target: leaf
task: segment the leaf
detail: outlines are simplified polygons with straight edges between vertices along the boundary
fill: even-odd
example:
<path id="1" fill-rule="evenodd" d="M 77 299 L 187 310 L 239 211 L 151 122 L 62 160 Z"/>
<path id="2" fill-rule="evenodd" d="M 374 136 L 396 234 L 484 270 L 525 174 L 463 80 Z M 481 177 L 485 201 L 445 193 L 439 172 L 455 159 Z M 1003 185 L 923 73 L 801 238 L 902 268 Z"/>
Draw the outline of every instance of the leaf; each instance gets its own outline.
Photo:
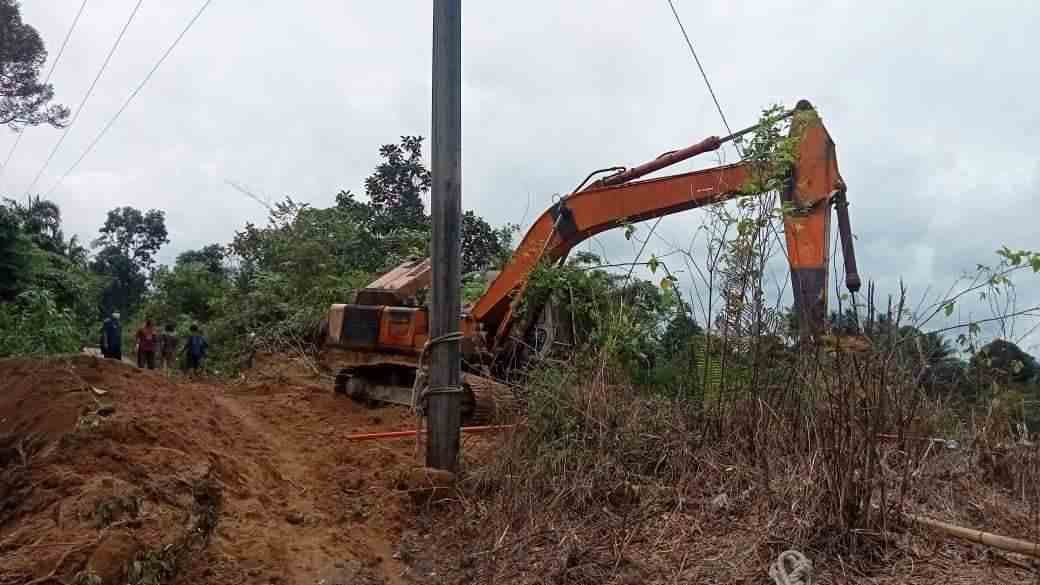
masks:
<path id="1" fill-rule="evenodd" d="M 662 279 L 659 286 L 663 289 L 668 290 L 672 289 L 675 285 L 677 279 L 674 275 L 669 275 Z"/>
<path id="2" fill-rule="evenodd" d="M 945 314 L 948 317 L 952 315 L 954 310 L 954 303 L 955 302 L 951 301 L 947 303 L 943 306 Z"/>
<path id="3" fill-rule="evenodd" d="M 1040 254 L 1033 254 L 1030 259 L 1030 265 L 1034 272 L 1040 272 Z"/>
<path id="4" fill-rule="evenodd" d="M 637 228 L 634 224 L 625 224 L 624 236 L 626 240 L 631 240 Z"/>
<path id="5" fill-rule="evenodd" d="M 976 335 L 980 332 L 981 328 L 979 324 L 977 323 L 970 323 L 968 327 L 969 330 L 969 334 Z"/>
<path id="6" fill-rule="evenodd" d="M 656 271 L 660 264 L 659 260 L 652 254 L 649 260 L 648 259 L 647 265 L 652 273 L 656 273 Z"/>

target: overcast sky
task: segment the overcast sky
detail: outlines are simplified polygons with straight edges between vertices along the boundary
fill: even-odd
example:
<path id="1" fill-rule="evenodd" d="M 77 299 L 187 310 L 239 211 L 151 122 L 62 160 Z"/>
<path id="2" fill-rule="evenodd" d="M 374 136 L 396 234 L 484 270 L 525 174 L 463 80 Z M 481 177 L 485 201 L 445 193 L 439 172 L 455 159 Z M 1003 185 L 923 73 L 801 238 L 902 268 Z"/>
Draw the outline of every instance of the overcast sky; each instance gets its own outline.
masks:
<path id="1" fill-rule="evenodd" d="M 750 125 L 769 104 L 808 98 L 817 106 L 838 146 L 839 163 L 849 189 L 862 273 L 888 292 L 902 275 L 918 295 L 929 285 L 944 290 L 963 270 L 992 261 L 997 247 L 1040 248 L 1035 213 L 1040 192 L 1036 139 L 1040 136 L 1040 40 L 1030 27 L 1040 20 L 1040 5 L 1030 2 L 754 2 L 676 0 L 676 4 L 733 127 Z M 430 3 L 390 0 L 379 2 L 215 0 L 109 133 L 51 196 L 63 209 L 67 231 L 90 240 L 112 206 L 165 209 L 171 241 L 162 258 L 215 241 L 226 242 L 246 221 L 263 222 L 265 210 L 224 183 L 230 179 L 275 199 L 285 195 L 323 207 L 343 188 L 363 192 L 362 181 L 378 161 L 377 147 L 404 134 L 430 135 Z M 530 2 L 464 2 L 463 204 L 494 223 L 528 223 L 550 204 L 553 193 L 569 191 L 591 168 L 637 163 L 724 130 L 665 0 Z M 203 2 L 145 0 L 91 98 L 35 190 L 50 191 Z M 52 78 L 58 100 L 77 106 L 137 0 L 92 0 Z M 31 128 L 0 179 L 0 192 L 20 198 L 60 134 L 55 129 Z M 53 59 L 81 0 L 23 0 L 23 19 L 39 29 Z M 658 233 L 672 241 L 685 241 L 703 218 L 695 211 L 662 221 Z M 614 234 L 597 244 L 616 262 L 634 257 L 632 243 Z M 1040 304 L 1040 286 L 1024 287 L 1019 305 Z M 0 135 L 0 152 L 5 155 L 15 135 Z M 665 254 L 668 247 L 656 240 L 647 251 Z"/>

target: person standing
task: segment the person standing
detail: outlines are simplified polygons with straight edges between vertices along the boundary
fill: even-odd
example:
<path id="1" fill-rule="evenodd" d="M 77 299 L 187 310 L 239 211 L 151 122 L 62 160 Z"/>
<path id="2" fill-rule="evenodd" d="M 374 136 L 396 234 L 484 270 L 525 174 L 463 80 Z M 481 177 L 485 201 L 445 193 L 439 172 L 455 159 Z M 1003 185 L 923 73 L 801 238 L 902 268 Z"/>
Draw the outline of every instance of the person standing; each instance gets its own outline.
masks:
<path id="1" fill-rule="evenodd" d="M 167 324 L 163 333 L 160 337 L 159 343 L 161 360 L 161 366 L 165 371 L 175 366 L 176 352 L 178 341 L 173 324 Z"/>
<path id="2" fill-rule="evenodd" d="M 137 351 L 137 364 L 139 368 L 155 369 L 156 359 L 156 355 L 157 337 L 151 319 L 145 321 L 144 326 L 138 330 L 136 335 Z"/>
<path id="3" fill-rule="evenodd" d="M 109 359 L 122 360 L 121 343 L 121 335 L 120 312 L 113 312 L 110 317 L 103 321 L 101 339 L 101 350 L 104 357 Z"/>
<path id="4" fill-rule="evenodd" d="M 187 368 L 197 374 L 200 370 L 204 359 L 208 350 L 208 342 L 199 330 L 197 325 L 193 324 L 190 327 L 190 335 L 186 342 L 184 351 L 187 358 Z"/>

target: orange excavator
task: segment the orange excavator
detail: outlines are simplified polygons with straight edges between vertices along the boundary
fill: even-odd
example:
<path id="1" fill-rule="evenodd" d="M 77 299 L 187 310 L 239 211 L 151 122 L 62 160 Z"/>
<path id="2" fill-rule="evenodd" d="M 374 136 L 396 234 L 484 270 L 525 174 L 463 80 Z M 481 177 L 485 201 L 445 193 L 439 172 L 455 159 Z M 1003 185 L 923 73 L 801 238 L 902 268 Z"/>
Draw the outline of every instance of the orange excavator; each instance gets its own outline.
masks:
<path id="1" fill-rule="evenodd" d="M 633 168 L 614 167 L 592 172 L 573 193 L 554 204 L 536 220 L 504 267 L 483 294 L 460 318 L 464 370 L 463 419 L 471 423 L 487 421 L 511 406 L 511 392 L 472 364 L 488 363 L 487 357 L 502 353 L 513 341 L 525 338 L 533 324 L 530 318 L 516 318 L 518 304 L 530 274 L 539 263 L 560 263 L 577 244 L 605 230 L 761 192 L 768 178 L 782 179 L 783 220 L 795 302 L 803 340 L 819 338 L 826 327 L 831 206 L 835 207 L 845 266 L 847 288 L 854 293 L 860 286 L 847 207 L 846 186 L 838 170 L 834 143 L 809 101 L 803 100 L 779 118 L 791 117 L 790 132 L 795 148 L 795 163 L 782 169 L 776 177 L 762 176 L 778 172 L 772 165 L 749 161 L 664 177 L 639 180 L 649 174 L 692 157 L 719 149 L 724 143 L 759 129 L 758 124 L 724 137 L 711 137 Z M 414 301 L 417 294 L 431 283 L 430 259 L 408 261 L 356 293 L 352 303 L 332 305 L 328 315 L 325 343 L 327 360 L 337 371 L 335 389 L 357 400 L 412 405 L 416 397 L 417 379 L 429 340 L 428 310 Z M 537 314 L 538 308 L 525 314 Z"/>

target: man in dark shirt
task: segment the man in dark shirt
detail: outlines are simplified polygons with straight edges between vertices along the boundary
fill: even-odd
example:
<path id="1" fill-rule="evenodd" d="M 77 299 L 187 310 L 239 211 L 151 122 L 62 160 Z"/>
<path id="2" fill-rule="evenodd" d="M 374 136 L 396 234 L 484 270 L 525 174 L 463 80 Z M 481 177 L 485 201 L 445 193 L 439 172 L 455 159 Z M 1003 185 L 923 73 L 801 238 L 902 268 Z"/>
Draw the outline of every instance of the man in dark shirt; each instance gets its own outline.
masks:
<path id="1" fill-rule="evenodd" d="M 201 369 L 203 359 L 204 359 L 208 350 L 208 342 L 198 329 L 197 325 L 193 324 L 190 328 L 190 335 L 186 342 L 184 351 L 186 355 L 188 369 L 196 373 Z"/>
<path id="2" fill-rule="evenodd" d="M 103 356 L 110 359 L 122 360 L 121 343 L 121 325 L 119 319 L 121 315 L 117 312 L 113 312 L 111 317 L 105 320 L 102 327 L 101 342 L 101 348 Z"/>

